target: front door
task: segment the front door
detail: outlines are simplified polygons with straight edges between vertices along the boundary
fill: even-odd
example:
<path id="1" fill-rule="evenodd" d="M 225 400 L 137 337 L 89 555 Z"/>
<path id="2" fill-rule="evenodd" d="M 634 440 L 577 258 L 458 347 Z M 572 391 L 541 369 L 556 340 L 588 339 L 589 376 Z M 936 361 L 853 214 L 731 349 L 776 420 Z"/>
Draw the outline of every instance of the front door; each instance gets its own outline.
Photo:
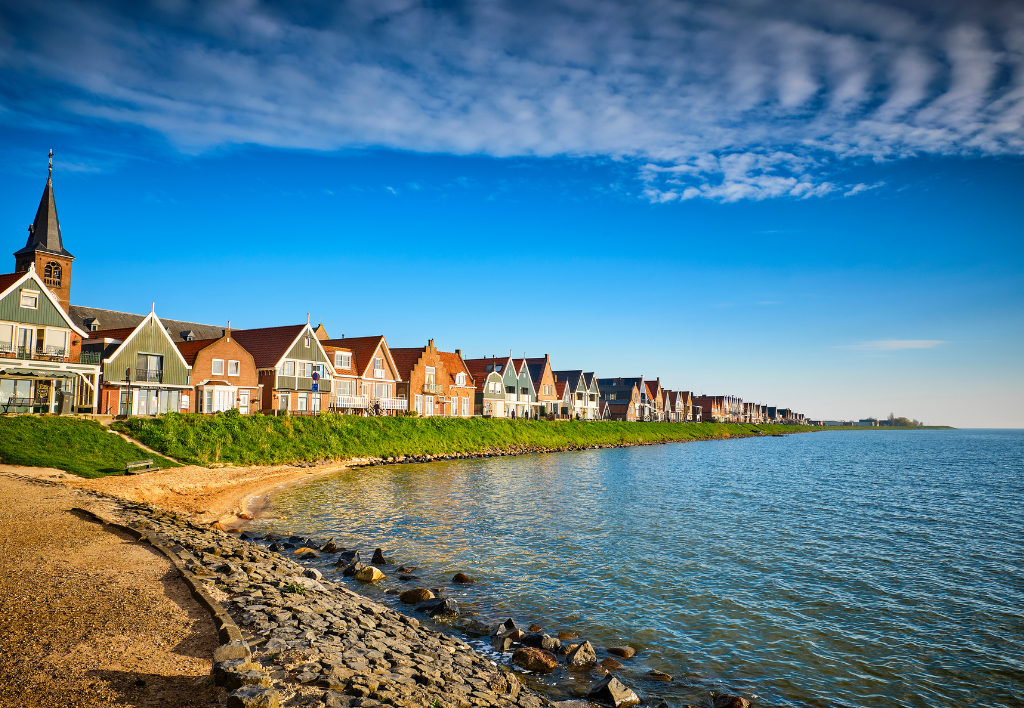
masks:
<path id="1" fill-rule="evenodd" d="M 240 391 L 239 394 L 239 412 L 244 415 L 249 413 L 249 399 L 250 395 L 249 391 Z"/>

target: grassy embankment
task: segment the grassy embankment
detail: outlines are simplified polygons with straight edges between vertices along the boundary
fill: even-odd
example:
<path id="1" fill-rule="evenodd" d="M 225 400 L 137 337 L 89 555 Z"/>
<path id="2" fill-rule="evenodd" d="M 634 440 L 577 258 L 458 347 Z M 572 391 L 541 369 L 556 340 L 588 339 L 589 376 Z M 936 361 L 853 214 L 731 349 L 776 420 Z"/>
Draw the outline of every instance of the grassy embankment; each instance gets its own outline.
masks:
<path id="1" fill-rule="evenodd" d="M 380 458 L 482 452 L 491 450 L 516 451 L 653 442 L 727 438 L 768 433 L 805 431 L 803 427 L 703 423 L 699 424 L 497 420 L 481 419 L 362 417 L 325 414 L 318 417 L 293 417 L 172 414 L 155 418 L 133 418 L 113 425 L 146 445 L 187 463 L 206 464 L 217 462 L 244 465 L 376 457 Z"/>
<path id="2" fill-rule="evenodd" d="M 78 418 L 50 416 L 0 416 L 0 462 L 7 464 L 56 468 L 85 477 L 98 477 L 110 474 L 123 474 L 125 463 L 146 459 L 154 459 L 155 466 L 164 467 L 177 466 L 172 461 L 153 455 L 109 431 L 97 422 Z"/>

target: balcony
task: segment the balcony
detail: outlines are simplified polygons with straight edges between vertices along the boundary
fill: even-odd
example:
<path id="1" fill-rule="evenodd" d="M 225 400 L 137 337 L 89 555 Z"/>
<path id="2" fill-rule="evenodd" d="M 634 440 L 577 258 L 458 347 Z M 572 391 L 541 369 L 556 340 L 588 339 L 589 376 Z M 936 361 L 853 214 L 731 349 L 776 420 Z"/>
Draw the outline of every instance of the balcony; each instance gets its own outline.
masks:
<path id="1" fill-rule="evenodd" d="M 0 357 L 27 360 L 38 360 L 45 361 L 62 362 L 66 361 L 66 349 L 52 346 L 48 346 L 44 348 L 36 348 L 15 346 L 9 342 L 0 342 Z"/>
<path id="2" fill-rule="evenodd" d="M 379 369 L 375 368 L 373 371 L 373 379 L 385 379 L 385 369 Z"/>
<path id="3" fill-rule="evenodd" d="M 366 409 L 368 406 L 368 396 L 332 396 L 330 403 L 331 409 Z"/>
<path id="4" fill-rule="evenodd" d="M 382 410 L 404 411 L 408 410 L 408 400 L 403 398 L 381 398 L 376 400 Z"/>
<path id="5" fill-rule="evenodd" d="M 98 351 L 86 351 L 81 353 L 79 363 L 84 364 L 100 364 L 102 355 L 102 353 Z"/>
<path id="6" fill-rule="evenodd" d="M 135 382 L 158 383 L 162 383 L 163 377 L 163 370 L 136 369 L 135 374 Z"/>
<path id="7" fill-rule="evenodd" d="M 444 387 L 442 384 L 430 383 L 426 383 L 423 387 L 423 394 L 444 394 Z"/>

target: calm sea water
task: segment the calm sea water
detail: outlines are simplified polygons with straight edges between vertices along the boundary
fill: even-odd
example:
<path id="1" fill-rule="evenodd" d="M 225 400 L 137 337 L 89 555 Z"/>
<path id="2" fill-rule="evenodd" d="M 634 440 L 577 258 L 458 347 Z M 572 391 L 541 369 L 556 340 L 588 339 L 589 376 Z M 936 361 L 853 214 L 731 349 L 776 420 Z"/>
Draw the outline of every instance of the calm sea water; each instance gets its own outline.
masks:
<path id="1" fill-rule="evenodd" d="M 400 562 L 418 566 L 423 586 L 443 585 L 458 570 L 476 577 L 477 585 L 451 591 L 468 614 L 542 625 L 546 631 L 571 630 L 601 646 L 629 643 L 641 651 L 620 676 L 649 699 L 696 703 L 713 691 L 736 690 L 763 706 L 1024 706 L 1024 431 L 851 431 L 364 469 L 345 472 L 292 489 L 275 500 L 276 519 L 263 524 L 268 530 L 334 538 L 342 545 L 369 550 L 379 545 Z M 594 678 L 559 674 L 542 680 L 559 697 L 584 691 Z M 676 677 L 669 685 L 650 681 L 643 676 L 652 667 Z M 384 589 L 409 586 L 391 578 L 369 593 L 391 603 Z"/>

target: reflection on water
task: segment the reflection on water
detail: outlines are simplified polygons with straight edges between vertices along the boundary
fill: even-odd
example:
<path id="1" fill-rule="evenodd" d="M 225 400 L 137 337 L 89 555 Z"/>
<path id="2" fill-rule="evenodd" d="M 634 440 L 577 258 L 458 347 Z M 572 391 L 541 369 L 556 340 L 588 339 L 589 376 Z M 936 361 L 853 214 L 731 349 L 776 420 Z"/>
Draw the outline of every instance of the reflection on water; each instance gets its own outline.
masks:
<path id="1" fill-rule="evenodd" d="M 1022 547 L 1024 483 L 1024 433 L 1017 431 L 853 431 L 352 470 L 294 488 L 277 499 L 274 510 L 284 518 L 265 524 L 269 530 L 335 538 L 340 545 L 372 549 L 379 544 L 400 562 L 416 565 L 424 586 L 443 584 L 458 570 L 476 577 L 478 584 L 453 592 L 467 612 L 543 625 L 547 631 L 572 630 L 600 645 L 628 643 L 641 650 L 622 676 L 642 693 L 668 698 L 671 703 L 693 702 L 725 687 L 759 696 L 758 705 L 1024 705 L 1024 551 Z M 671 684 L 654 684 L 643 677 L 653 667 L 677 677 Z M 402 585 L 391 578 L 374 593 Z"/>

